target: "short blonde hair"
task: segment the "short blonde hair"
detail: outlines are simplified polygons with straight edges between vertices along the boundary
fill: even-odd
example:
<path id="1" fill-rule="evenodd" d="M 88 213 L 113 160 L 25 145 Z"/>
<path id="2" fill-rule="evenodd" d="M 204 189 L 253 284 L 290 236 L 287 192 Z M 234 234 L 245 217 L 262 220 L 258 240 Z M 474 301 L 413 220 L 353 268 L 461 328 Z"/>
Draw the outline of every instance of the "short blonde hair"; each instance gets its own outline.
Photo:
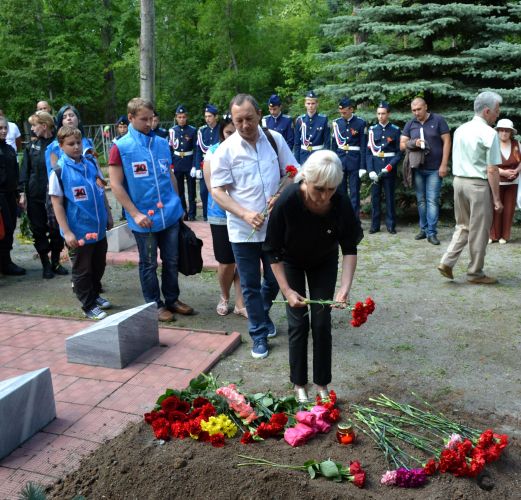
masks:
<path id="1" fill-rule="evenodd" d="M 77 128 L 72 127 L 68 126 L 63 126 L 58 130 L 57 137 L 58 141 L 60 145 L 63 144 L 64 140 L 68 137 L 72 136 L 77 138 L 81 140 L 82 136 L 81 131 Z"/>
<path id="2" fill-rule="evenodd" d="M 133 115 L 131 116 L 136 116 L 139 111 L 144 108 L 149 110 L 154 111 L 154 107 L 151 101 L 138 97 L 132 99 L 128 102 L 127 109 L 128 114 Z"/>
<path id="3" fill-rule="evenodd" d="M 39 111 L 34 114 L 30 116 L 28 120 L 31 125 L 42 124 L 46 124 L 50 130 L 54 129 L 55 125 L 53 117 L 48 113 L 44 111 Z"/>
<path id="4" fill-rule="evenodd" d="M 301 168 L 295 179 L 295 183 L 303 179 L 317 185 L 330 188 L 337 187 L 341 182 L 343 177 L 342 164 L 337 154 L 328 150 L 319 150 L 312 154 L 307 160 Z"/>

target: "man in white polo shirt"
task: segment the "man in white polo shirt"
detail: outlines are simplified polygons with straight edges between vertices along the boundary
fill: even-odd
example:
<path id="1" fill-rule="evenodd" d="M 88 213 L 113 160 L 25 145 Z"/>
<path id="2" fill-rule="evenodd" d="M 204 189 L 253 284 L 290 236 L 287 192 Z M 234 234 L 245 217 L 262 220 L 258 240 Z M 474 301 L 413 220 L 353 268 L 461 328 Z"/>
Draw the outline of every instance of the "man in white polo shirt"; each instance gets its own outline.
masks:
<path id="1" fill-rule="evenodd" d="M 267 217 L 263 213 L 266 207 L 271 204 L 287 165 L 298 165 L 284 138 L 278 132 L 270 131 L 273 144 L 259 125 L 262 116 L 260 108 L 254 98 L 247 94 L 237 94 L 230 103 L 230 109 L 236 132 L 220 145 L 211 159 L 211 179 L 212 195 L 215 201 L 228 212 L 227 223 L 229 235 L 236 261 L 248 316 L 249 332 L 253 342 L 251 355 L 258 360 L 268 356 L 267 338 L 276 336 L 276 328 L 269 316 L 271 305 L 279 289 L 271 268 L 268 256 L 261 248 L 266 236 Z M 261 284 L 260 263 L 263 263 L 264 279 Z"/>
<path id="2" fill-rule="evenodd" d="M 460 126 L 455 132 L 453 144 L 452 161 L 454 196 L 454 204 L 456 227 L 452 240 L 441 260 L 438 269 L 445 278 L 453 279 L 453 268 L 466 244 L 469 246 L 470 262 L 467 269 L 467 282 L 475 284 L 492 284 L 497 282 L 496 278 L 485 275 L 483 270 L 488 238 L 494 210 L 500 213 L 503 208 L 499 194 L 499 172 L 497 167 L 502 161 L 498 136 L 493 127 L 500 113 L 501 96 L 496 93 L 487 91 L 479 94 L 474 102 L 474 119 Z"/>

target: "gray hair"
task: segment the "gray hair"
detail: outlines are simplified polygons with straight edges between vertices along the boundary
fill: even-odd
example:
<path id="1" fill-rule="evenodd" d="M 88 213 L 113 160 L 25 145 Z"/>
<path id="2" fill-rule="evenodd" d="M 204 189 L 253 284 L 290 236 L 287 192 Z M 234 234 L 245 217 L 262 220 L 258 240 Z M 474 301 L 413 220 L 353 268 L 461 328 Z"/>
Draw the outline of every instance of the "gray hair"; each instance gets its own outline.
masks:
<path id="1" fill-rule="evenodd" d="M 501 104 L 503 100 L 501 96 L 495 92 L 490 91 L 486 91 L 479 94 L 476 98 L 474 102 L 474 114 L 478 115 L 482 114 L 486 107 L 492 110 L 497 106 L 495 105 Z"/>
<path id="2" fill-rule="evenodd" d="M 245 102 L 249 102 L 257 112 L 261 111 L 259 106 L 257 102 L 253 96 L 249 94 L 241 93 L 234 96 L 230 102 L 229 108 L 231 111 L 231 109 L 234 105 L 238 106 L 242 106 Z"/>
<path id="3" fill-rule="evenodd" d="M 328 150 L 319 150 L 311 155 L 301 168 L 295 179 L 295 183 L 304 179 L 312 183 L 330 188 L 338 186 L 341 182 L 343 177 L 342 164 L 337 154 Z"/>

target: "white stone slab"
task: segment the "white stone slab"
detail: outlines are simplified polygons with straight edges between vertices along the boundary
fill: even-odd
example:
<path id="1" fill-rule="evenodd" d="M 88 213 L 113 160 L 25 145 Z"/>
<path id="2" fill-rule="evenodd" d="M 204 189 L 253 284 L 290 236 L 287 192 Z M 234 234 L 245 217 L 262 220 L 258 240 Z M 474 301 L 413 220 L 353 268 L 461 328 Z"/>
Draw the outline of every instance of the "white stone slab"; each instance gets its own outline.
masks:
<path id="1" fill-rule="evenodd" d="M 110 230 L 106 233 L 108 248 L 108 252 L 120 252 L 132 247 L 136 245 L 135 236 L 129 228 L 127 223 L 121 225 L 117 226 Z"/>
<path id="2" fill-rule="evenodd" d="M 158 321 L 157 305 L 153 302 L 111 315 L 66 339 L 66 350 L 68 362 L 113 368 L 123 368 L 146 351 L 159 344 Z"/>
<path id="3" fill-rule="evenodd" d="M 56 417 L 56 410 L 51 375 L 49 367 L 23 374 L 0 382 L 0 459 L 4 458 L 24 442 L 44 427 Z"/>

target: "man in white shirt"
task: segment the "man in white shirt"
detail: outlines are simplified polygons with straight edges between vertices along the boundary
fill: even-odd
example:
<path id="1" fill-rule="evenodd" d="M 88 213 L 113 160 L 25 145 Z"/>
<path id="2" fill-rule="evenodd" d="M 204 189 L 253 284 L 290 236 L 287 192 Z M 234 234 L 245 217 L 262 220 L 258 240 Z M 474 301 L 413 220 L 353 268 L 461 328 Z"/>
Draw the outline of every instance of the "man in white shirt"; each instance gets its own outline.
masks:
<path id="1" fill-rule="evenodd" d="M 475 284 L 492 284 L 497 282 L 496 278 L 485 275 L 483 269 L 490 228 L 494 211 L 501 212 L 503 208 L 499 194 L 499 175 L 498 166 L 502 161 L 498 136 L 493 127 L 499 115 L 502 98 L 496 93 L 487 91 L 479 94 L 474 102 L 474 119 L 460 126 L 455 132 L 453 144 L 452 161 L 454 196 L 454 204 L 456 227 L 452 240 L 441 260 L 438 269 L 445 278 L 453 279 L 453 269 L 465 245 L 469 245 L 470 262 L 467 269 L 467 282 Z"/>
<path id="2" fill-rule="evenodd" d="M 298 165 L 284 138 L 274 130 L 270 132 L 273 144 L 259 125 L 262 116 L 260 108 L 254 98 L 247 94 L 237 94 L 230 103 L 230 109 L 236 132 L 231 136 L 216 150 L 211 162 L 211 179 L 212 195 L 216 202 L 228 212 L 227 222 L 230 241 L 234 252 L 249 320 L 249 332 L 253 341 L 252 356 L 258 360 L 268 356 L 267 338 L 276 336 L 276 328 L 269 316 L 271 305 L 278 292 L 278 287 L 267 256 L 261 249 L 266 235 L 267 218 L 264 214 L 266 207 L 271 207 L 274 201 L 273 195 L 278 191 L 280 180 L 285 174 L 285 166 L 290 165 Z M 265 280 L 261 284 L 260 264 L 262 260 Z"/>

